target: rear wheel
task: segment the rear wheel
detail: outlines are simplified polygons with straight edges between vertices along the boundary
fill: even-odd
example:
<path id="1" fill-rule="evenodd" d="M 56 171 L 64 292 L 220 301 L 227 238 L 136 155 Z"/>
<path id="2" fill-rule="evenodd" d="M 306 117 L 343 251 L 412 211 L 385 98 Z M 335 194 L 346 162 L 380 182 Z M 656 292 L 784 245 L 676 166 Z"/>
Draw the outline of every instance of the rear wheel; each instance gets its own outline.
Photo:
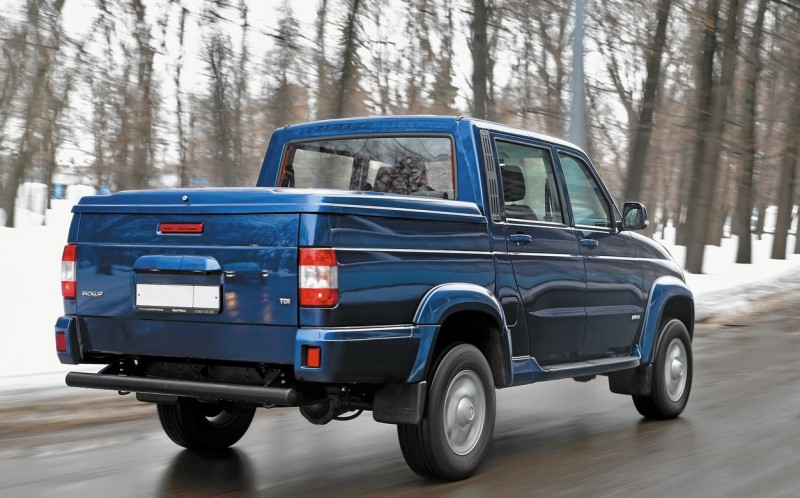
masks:
<path id="1" fill-rule="evenodd" d="M 641 415 L 648 418 L 659 419 L 669 419 L 677 417 L 685 408 L 691 388 L 693 368 L 691 342 L 688 332 L 684 324 L 680 320 L 674 319 L 666 322 L 662 329 L 653 366 L 651 390 L 650 394 L 645 396 L 633 396 L 634 405 Z"/>
<path id="2" fill-rule="evenodd" d="M 460 344 L 445 353 L 435 370 L 428 395 L 424 418 L 418 425 L 398 424 L 398 437 L 404 458 L 412 470 L 422 476 L 452 481 L 466 478 L 474 474 L 485 456 L 492 437 L 495 419 L 495 394 L 490 367 L 481 352 L 472 345 Z"/>
<path id="3" fill-rule="evenodd" d="M 227 448 L 235 443 L 245 434 L 251 423 L 255 413 L 255 408 L 231 407 L 224 407 L 219 404 L 203 403 L 191 398 L 180 398 L 175 404 L 158 404 L 157 409 L 160 423 L 164 431 L 171 440 L 180 446 L 190 449 L 203 450 L 218 450 Z"/>

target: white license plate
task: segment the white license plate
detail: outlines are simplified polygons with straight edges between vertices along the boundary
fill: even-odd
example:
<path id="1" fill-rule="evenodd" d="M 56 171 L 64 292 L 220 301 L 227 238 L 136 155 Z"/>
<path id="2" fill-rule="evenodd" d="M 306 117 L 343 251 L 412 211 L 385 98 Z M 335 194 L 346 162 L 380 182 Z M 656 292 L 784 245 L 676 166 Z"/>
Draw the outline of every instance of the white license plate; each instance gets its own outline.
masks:
<path id="1" fill-rule="evenodd" d="M 209 314 L 219 313 L 220 307 L 220 286 L 183 285 L 136 284 L 136 306 L 138 310 L 143 311 L 174 313 Z"/>

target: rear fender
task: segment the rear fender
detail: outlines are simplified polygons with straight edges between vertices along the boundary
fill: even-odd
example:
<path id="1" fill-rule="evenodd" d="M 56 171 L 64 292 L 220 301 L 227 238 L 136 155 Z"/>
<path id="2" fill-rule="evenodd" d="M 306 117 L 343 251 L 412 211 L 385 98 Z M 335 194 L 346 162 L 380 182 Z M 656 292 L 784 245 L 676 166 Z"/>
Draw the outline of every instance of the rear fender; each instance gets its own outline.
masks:
<path id="1" fill-rule="evenodd" d="M 406 382 L 411 383 L 424 381 L 430 365 L 434 360 L 433 353 L 441 326 L 449 316 L 462 311 L 475 311 L 483 313 L 493 318 L 500 328 L 500 346 L 502 350 L 503 363 L 502 367 L 506 372 L 506 378 L 511 379 L 511 347 L 510 334 L 501 305 L 494 295 L 481 286 L 464 283 L 453 283 L 438 286 L 430 290 L 423 298 L 415 314 L 414 322 L 420 335 L 420 344 L 412 370 Z"/>
<path id="2" fill-rule="evenodd" d="M 641 336 L 640 347 L 642 355 L 641 364 L 646 365 L 652 363 L 655 353 L 655 346 L 658 340 L 659 328 L 661 324 L 664 312 L 671 300 L 676 299 L 684 299 L 693 304 L 693 295 L 691 291 L 683 281 L 671 276 L 664 276 L 655 280 L 651 289 Z M 683 314 L 693 322 L 694 316 L 694 305 L 690 304 L 691 308 Z M 687 329 L 692 330 L 692 323 L 686 323 Z"/>

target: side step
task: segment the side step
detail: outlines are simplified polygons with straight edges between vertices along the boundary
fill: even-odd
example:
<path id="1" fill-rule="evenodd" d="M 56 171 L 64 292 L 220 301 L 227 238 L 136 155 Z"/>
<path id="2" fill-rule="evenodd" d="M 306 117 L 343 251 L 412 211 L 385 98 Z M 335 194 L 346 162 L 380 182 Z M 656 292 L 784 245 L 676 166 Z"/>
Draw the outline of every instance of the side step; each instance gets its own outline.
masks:
<path id="1" fill-rule="evenodd" d="M 634 368 L 640 365 L 641 360 L 637 350 L 633 356 L 606 358 L 551 364 L 540 366 L 533 357 L 513 358 L 513 385 L 566 378 L 586 377 Z"/>
<path id="2" fill-rule="evenodd" d="M 201 382 L 169 379 L 122 376 L 114 374 L 71 372 L 66 375 L 66 385 L 73 387 L 88 388 L 143 393 L 182 396 L 214 400 L 244 402 L 268 405 L 298 406 L 299 396 L 294 388 L 286 388 Z"/>
<path id="3" fill-rule="evenodd" d="M 556 375 L 557 374 L 565 374 L 558 377 L 569 377 L 582 376 L 592 374 L 599 374 L 622 369 L 633 368 L 639 365 L 640 361 L 640 357 L 623 357 L 621 358 L 606 358 L 591 360 L 546 365 L 541 367 L 544 373 Z"/>

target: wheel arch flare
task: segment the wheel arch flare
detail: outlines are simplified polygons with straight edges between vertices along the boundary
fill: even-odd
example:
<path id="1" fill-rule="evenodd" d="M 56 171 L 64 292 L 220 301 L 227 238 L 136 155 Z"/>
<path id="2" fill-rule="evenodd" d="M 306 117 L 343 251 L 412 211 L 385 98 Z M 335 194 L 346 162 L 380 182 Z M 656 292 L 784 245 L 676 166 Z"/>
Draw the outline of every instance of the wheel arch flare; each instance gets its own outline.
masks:
<path id="1" fill-rule="evenodd" d="M 490 292 L 481 286 L 465 283 L 453 283 L 438 286 L 430 290 L 421 301 L 414 318 L 414 322 L 420 334 L 420 343 L 412 370 L 406 382 L 415 383 L 425 380 L 439 354 L 451 344 L 458 342 L 472 343 L 483 353 L 490 365 L 496 387 L 509 385 L 511 377 L 511 345 L 510 334 L 501 304 Z M 475 331 L 456 330 L 452 327 L 469 322 Z"/>
<path id="2" fill-rule="evenodd" d="M 655 280 L 651 288 L 645 314 L 645 318 L 640 338 L 641 364 L 646 365 L 652 363 L 655 353 L 655 348 L 658 341 L 658 334 L 664 319 L 668 317 L 682 320 L 691 338 L 693 334 L 694 314 L 693 294 L 686 284 L 680 279 L 670 276 L 664 276 Z"/>

